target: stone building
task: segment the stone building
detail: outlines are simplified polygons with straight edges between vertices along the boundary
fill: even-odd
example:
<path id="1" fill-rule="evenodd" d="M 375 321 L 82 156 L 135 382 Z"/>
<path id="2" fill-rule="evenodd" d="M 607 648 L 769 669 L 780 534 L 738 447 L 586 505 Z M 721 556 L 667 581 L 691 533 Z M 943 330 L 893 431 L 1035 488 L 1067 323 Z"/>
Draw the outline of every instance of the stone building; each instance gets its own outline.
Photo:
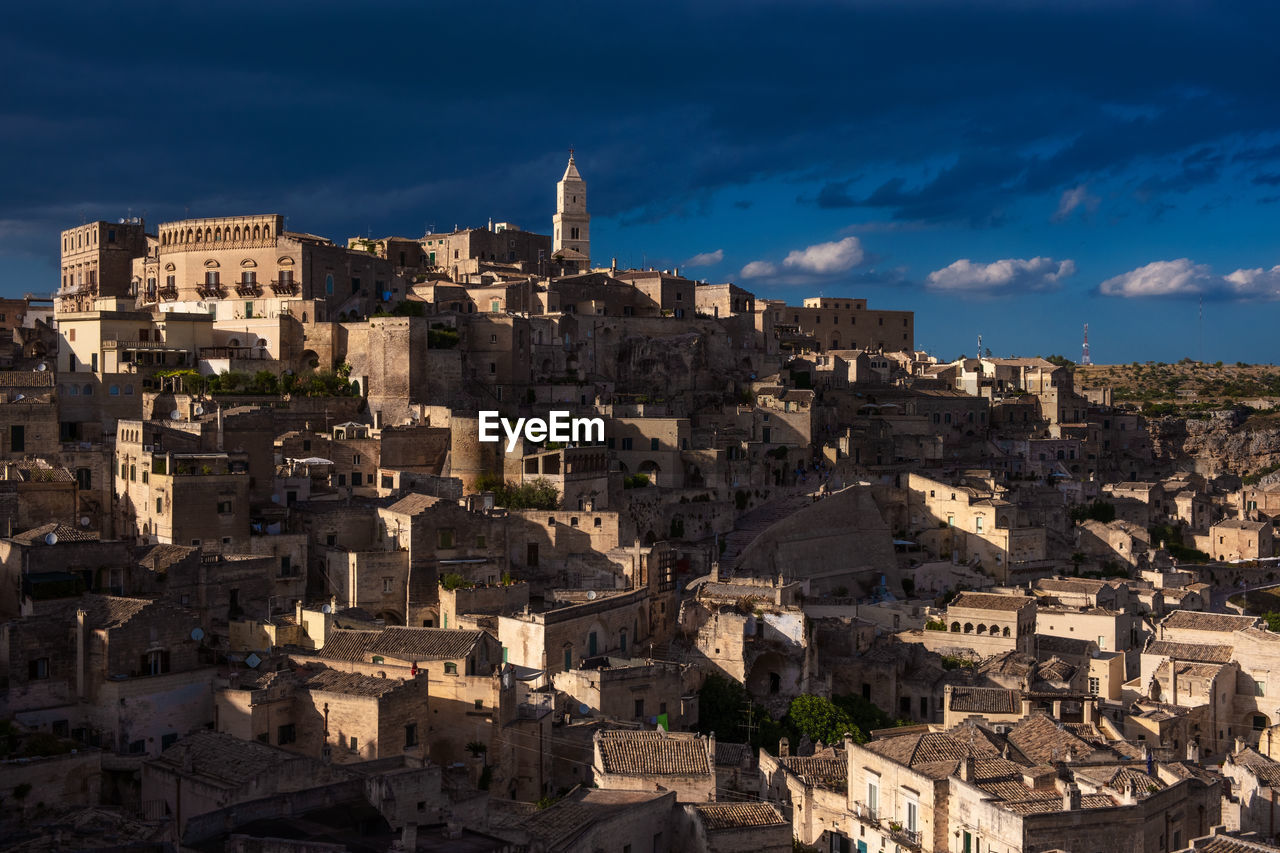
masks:
<path id="1" fill-rule="evenodd" d="M 686 826 L 686 849 L 706 850 L 710 853 L 786 853 L 793 850 L 790 824 L 775 805 L 765 802 L 687 804 L 683 807 Z"/>
<path id="2" fill-rule="evenodd" d="M 1210 526 L 1208 536 L 1195 536 L 1196 546 L 1219 562 L 1249 560 L 1272 557 L 1274 552 L 1274 540 L 1273 527 L 1270 521 L 1255 521 L 1235 519 L 1227 519 Z"/>
<path id="3" fill-rule="evenodd" d="M 866 299 L 814 297 L 804 299 L 802 306 L 777 305 L 770 307 L 774 324 L 789 323 L 816 340 L 821 350 L 860 349 L 870 351 L 914 350 L 914 313 L 907 311 L 868 310 Z"/>
<path id="4" fill-rule="evenodd" d="M 593 770 L 595 783 L 602 789 L 624 791 L 674 791 L 678 803 L 713 802 L 716 798 L 714 761 L 715 739 L 691 734 L 658 731 L 609 729 L 595 733 Z"/>
<path id="5" fill-rule="evenodd" d="M 142 802 L 174 821 L 176 834 L 181 838 L 189 821 L 234 804 L 262 799 L 274 794 L 302 790 L 353 777 L 351 773 L 334 764 L 324 763 L 262 743 L 219 732 L 201 731 L 183 739 L 166 749 L 163 754 L 142 763 Z"/>
<path id="6" fill-rule="evenodd" d="M 61 278 L 57 298 L 58 314 L 90 310 L 98 297 L 131 297 L 131 276 L 133 260 L 144 255 L 147 248 L 145 225 L 141 219 L 130 219 L 117 222 L 97 221 L 63 231 L 61 235 Z"/>

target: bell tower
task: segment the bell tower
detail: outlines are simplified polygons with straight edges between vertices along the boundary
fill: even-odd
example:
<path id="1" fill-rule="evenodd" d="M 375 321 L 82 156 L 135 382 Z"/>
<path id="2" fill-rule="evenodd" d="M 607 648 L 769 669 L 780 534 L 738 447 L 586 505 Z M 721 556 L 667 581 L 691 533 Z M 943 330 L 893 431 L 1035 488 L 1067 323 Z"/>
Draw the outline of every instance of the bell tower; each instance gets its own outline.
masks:
<path id="1" fill-rule="evenodd" d="M 552 256 L 568 263 L 572 262 L 579 272 L 590 271 L 590 240 L 589 229 L 590 217 L 587 211 L 586 184 L 576 166 L 572 148 L 563 178 L 557 184 L 556 212 L 553 218 L 553 233 Z"/>

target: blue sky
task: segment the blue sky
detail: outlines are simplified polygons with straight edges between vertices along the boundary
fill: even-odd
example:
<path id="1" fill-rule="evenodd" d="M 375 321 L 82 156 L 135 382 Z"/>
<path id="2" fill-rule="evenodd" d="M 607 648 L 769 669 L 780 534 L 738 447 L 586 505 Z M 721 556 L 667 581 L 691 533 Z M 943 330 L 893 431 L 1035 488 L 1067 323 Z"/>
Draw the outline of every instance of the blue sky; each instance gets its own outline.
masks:
<path id="1" fill-rule="evenodd" d="M 567 149 L 573 146 L 590 189 L 595 260 L 662 267 L 795 301 L 816 294 L 866 297 L 873 306 L 917 311 L 917 343 L 946 358 L 975 351 L 977 334 L 996 355 L 1062 353 L 1078 359 L 1082 325 L 1088 321 L 1095 362 L 1179 359 L 1273 362 L 1280 289 L 1280 51 L 1280 3 L 1078 2 L 809 2 L 392 4 L 137 2 L 101 13 L 75 3 L 10 8 L 0 39 L 0 146 L 7 168 L 0 190 L 0 293 L 47 292 L 56 287 L 57 232 L 87 219 L 144 214 L 149 221 L 258 212 L 282 212 L 290 227 L 342 239 L 353 234 L 406 235 L 504 219 L 546 234 Z"/>

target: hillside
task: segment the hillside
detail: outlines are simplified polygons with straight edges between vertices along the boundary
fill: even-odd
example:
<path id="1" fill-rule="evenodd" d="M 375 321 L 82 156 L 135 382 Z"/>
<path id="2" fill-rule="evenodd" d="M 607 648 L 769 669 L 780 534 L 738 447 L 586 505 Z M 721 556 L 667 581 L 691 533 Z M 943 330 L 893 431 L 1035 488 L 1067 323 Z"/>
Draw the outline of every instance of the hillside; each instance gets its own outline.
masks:
<path id="1" fill-rule="evenodd" d="M 1114 403 L 1160 403 L 1197 404 L 1195 408 L 1207 408 L 1246 401 L 1273 400 L 1280 402 L 1280 366 L 1212 363 L 1184 361 L 1174 364 L 1155 362 L 1114 365 L 1073 366 L 1076 389 L 1112 387 Z"/>

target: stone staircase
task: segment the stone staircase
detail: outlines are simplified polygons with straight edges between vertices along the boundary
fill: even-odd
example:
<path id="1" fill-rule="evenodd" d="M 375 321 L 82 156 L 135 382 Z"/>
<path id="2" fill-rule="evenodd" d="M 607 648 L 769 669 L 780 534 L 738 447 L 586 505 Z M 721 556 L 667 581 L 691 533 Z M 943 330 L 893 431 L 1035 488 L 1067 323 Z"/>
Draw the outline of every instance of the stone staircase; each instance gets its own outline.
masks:
<path id="1" fill-rule="evenodd" d="M 797 492 L 770 501 L 746 513 L 738 519 L 735 528 L 725 539 L 726 547 L 720 558 L 721 574 L 727 575 L 735 572 L 742 555 L 750 544 L 769 527 L 812 503 L 812 498 L 807 490 Z"/>

